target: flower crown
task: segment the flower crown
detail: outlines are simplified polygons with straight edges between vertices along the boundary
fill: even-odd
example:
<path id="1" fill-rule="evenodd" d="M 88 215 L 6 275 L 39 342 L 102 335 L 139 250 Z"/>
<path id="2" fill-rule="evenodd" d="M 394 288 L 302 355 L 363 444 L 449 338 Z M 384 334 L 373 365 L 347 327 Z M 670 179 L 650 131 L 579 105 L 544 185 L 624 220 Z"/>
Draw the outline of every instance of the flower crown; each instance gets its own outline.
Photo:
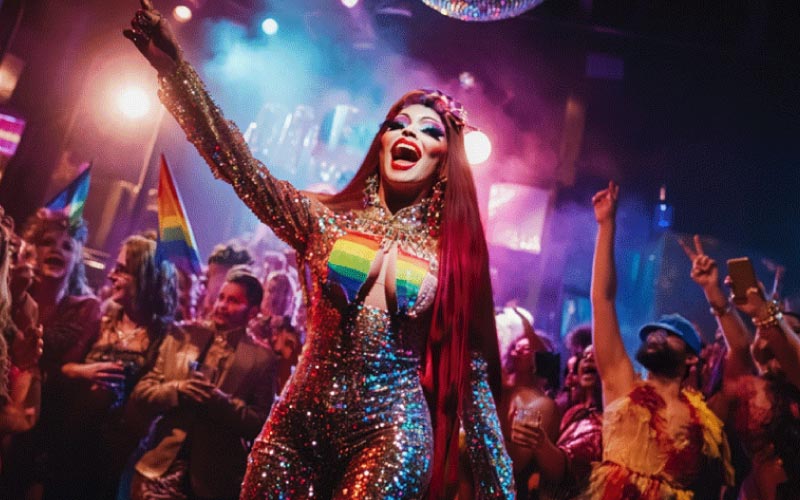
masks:
<path id="1" fill-rule="evenodd" d="M 413 104 L 421 104 L 434 110 L 441 115 L 448 115 L 452 116 L 458 127 L 465 127 L 467 120 L 467 113 L 461 103 L 455 100 L 450 96 L 438 90 L 426 89 L 420 89 L 421 94 L 415 94 L 406 99 L 403 104 L 404 107 Z"/>

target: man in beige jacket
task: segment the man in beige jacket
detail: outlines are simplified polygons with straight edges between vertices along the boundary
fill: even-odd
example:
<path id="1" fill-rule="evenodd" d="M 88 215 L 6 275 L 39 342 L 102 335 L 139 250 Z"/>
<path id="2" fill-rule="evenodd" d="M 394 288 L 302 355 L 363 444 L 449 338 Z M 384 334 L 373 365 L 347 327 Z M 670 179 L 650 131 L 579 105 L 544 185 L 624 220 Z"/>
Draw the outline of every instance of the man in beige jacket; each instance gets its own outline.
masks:
<path id="1" fill-rule="evenodd" d="M 212 314 L 212 324 L 194 323 L 183 325 L 164 340 L 157 361 L 152 370 L 143 377 L 134 389 L 130 399 L 144 411 L 154 411 L 157 415 L 144 442 L 146 450 L 136 464 L 131 493 L 134 499 L 168 498 L 173 499 L 238 499 L 240 485 L 246 467 L 247 442 L 255 437 L 266 419 L 275 394 L 275 376 L 276 358 L 270 349 L 254 342 L 245 332 L 247 323 L 258 313 L 263 294 L 259 280 L 248 274 L 234 271 L 227 278 L 216 300 Z"/>

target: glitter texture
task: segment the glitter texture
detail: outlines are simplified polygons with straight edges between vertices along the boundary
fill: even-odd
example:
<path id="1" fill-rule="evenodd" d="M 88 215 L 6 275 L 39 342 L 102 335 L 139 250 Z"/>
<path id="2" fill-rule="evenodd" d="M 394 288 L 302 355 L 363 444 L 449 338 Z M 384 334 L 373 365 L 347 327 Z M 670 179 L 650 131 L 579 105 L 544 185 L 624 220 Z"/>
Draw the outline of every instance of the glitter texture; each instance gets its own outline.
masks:
<path id="1" fill-rule="evenodd" d="M 420 363 L 430 325 L 430 311 L 437 285 L 438 201 L 429 199 L 391 214 L 379 204 L 377 178 L 369 179 L 363 210 L 335 214 L 319 202 L 302 194 L 288 183 L 274 179 L 263 165 L 253 158 L 238 129 L 221 115 L 192 68 L 183 61 L 174 74 L 160 78 L 160 97 L 217 176 L 230 183 L 255 214 L 298 252 L 299 261 L 309 266 L 312 281 L 306 292 L 310 304 L 308 334 L 299 364 L 250 452 L 241 499 L 340 498 L 424 498 L 430 479 L 433 448 L 431 417 L 420 382 Z M 460 411 L 469 441 L 469 455 L 476 482 L 476 498 L 513 498 L 511 463 L 504 449 L 495 408 L 486 379 L 486 364 L 475 356 L 471 365 L 471 391 L 463 399 Z M 386 310 L 364 304 L 371 270 L 385 258 L 392 258 L 397 291 L 394 306 Z"/>
<path id="2" fill-rule="evenodd" d="M 539 5 L 545 0 L 422 0 L 424 4 L 434 9 L 443 15 L 465 21 L 473 21 L 482 22 L 499 20 L 514 17 Z"/>

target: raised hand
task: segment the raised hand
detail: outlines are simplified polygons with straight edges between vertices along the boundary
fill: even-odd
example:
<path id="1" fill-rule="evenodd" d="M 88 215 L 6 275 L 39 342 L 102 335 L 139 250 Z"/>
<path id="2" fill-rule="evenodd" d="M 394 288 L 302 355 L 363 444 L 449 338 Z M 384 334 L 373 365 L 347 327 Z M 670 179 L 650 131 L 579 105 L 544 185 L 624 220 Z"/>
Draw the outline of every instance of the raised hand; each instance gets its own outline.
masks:
<path id="1" fill-rule="evenodd" d="M 592 202 L 597 222 L 601 223 L 613 221 L 615 217 L 619 192 L 619 186 L 612 181 L 609 181 L 608 187 L 595 194 L 592 198 Z"/>
<path id="2" fill-rule="evenodd" d="M 751 317 L 758 317 L 762 316 L 766 313 L 768 306 L 768 302 L 766 299 L 766 294 L 763 283 L 759 282 L 757 287 L 751 287 L 746 290 L 746 302 L 738 302 L 731 300 L 735 305 L 737 309 Z M 730 276 L 726 276 L 725 283 L 727 286 L 732 287 L 732 280 Z"/>
<path id="3" fill-rule="evenodd" d="M 712 287 L 719 287 L 719 276 L 717 262 L 705 253 L 699 235 L 694 235 L 693 240 L 693 247 L 680 238 L 678 241 L 687 256 L 692 261 L 691 277 L 701 288 L 705 290 Z"/>
<path id="4" fill-rule="evenodd" d="M 136 13 L 131 21 L 132 29 L 123 30 L 123 35 L 132 41 L 137 48 L 160 74 L 168 74 L 173 72 L 182 56 L 182 51 L 172 31 L 160 12 L 155 9 L 151 0 L 140 0 L 141 7 Z"/>

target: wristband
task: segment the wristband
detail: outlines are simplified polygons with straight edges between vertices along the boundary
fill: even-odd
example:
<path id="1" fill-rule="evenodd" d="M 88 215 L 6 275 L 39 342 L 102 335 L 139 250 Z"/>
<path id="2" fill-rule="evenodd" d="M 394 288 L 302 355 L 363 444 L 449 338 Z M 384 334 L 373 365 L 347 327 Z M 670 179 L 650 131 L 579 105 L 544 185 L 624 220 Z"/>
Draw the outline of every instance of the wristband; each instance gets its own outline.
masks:
<path id="1" fill-rule="evenodd" d="M 780 321 L 783 317 L 783 315 L 775 301 L 767 302 L 767 315 L 761 318 L 752 318 L 753 325 L 758 328 L 778 327 Z"/>
<path id="2" fill-rule="evenodd" d="M 723 306 L 717 306 L 711 303 L 710 304 L 709 313 L 718 318 L 727 314 L 731 312 L 732 308 L 732 304 L 729 302 L 727 300 Z"/>

